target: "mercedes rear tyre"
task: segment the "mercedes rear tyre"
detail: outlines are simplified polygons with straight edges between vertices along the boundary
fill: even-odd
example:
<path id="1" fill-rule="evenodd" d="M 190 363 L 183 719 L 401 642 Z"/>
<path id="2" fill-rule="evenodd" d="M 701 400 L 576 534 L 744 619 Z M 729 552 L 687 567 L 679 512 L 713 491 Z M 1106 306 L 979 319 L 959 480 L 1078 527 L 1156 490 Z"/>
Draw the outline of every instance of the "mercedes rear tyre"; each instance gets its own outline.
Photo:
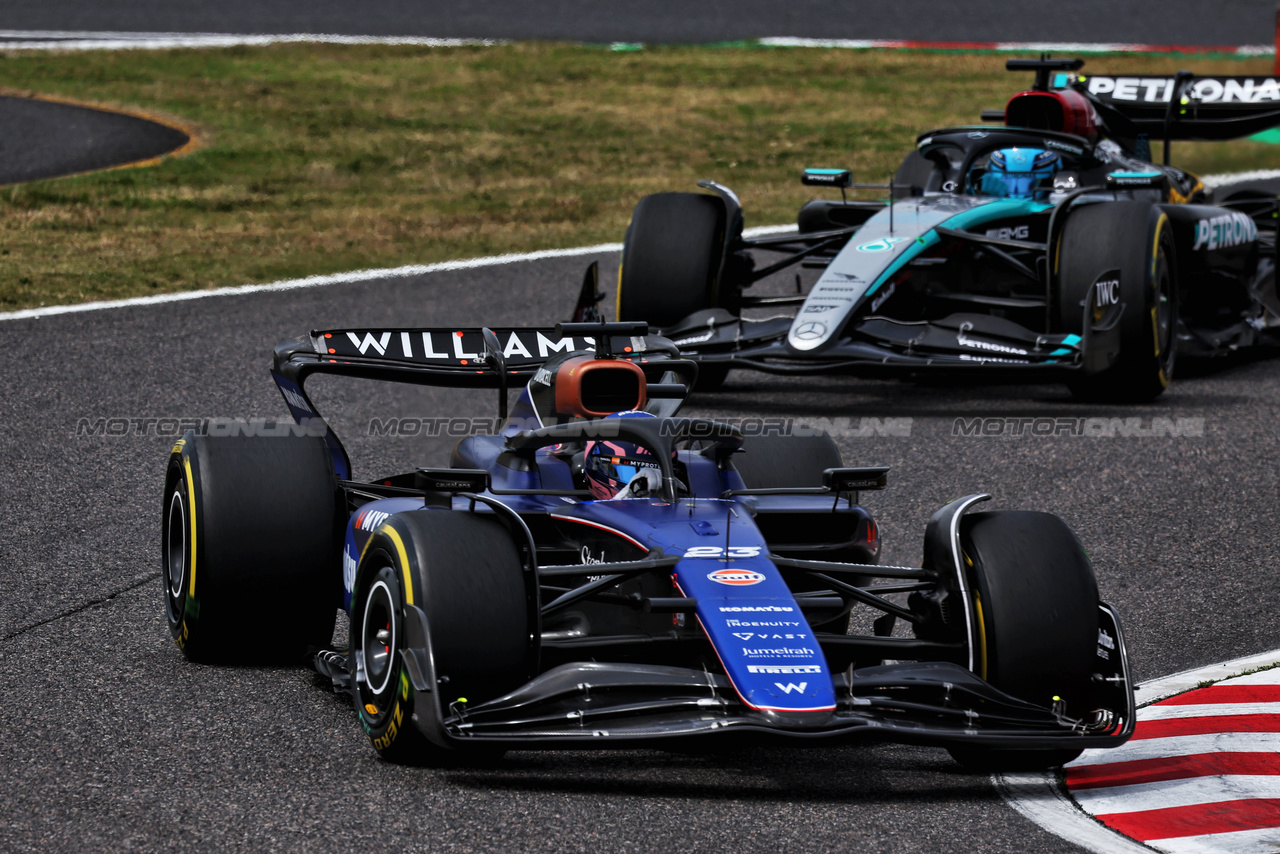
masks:
<path id="1" fill-rule="evenodd" d="M 720 277 L 724 261 L 726 216 L 724 203 L 715 196 L 697 193 L 663 193 L 645 196 L 636 207 L 626 232 L 620 265 L 617 299 L 617 321 L 645 321 L 658 328 L 672 326 L 696 311 L 726 304 L 730 295 L 722 292 Z"/>
<path id="2" fill-rule="evenodd" d="M 322 438 L 302 436 L 203 436 L 189 432 L 171 449 L 166 476 L 162 522 L 162 571 L 167 621 L 172 637 L 190 660 L 244 662 L 301 660 L 309 648 L 330 645 L 341 594 L 341 543 L 343 518 L 338 509 L 338 493 L 330 454 Z"/>

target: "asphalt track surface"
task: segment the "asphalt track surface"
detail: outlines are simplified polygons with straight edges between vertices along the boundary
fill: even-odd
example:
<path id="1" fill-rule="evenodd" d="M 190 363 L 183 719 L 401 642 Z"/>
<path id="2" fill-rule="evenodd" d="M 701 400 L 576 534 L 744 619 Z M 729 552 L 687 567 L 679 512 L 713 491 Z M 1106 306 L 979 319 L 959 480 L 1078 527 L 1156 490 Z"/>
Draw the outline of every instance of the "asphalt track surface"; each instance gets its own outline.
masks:
<path id="1" fill-rule="evenodd" d="M 0 96 L 0 185 L 102 169 L 147 160 L 178 149 L 187 144 L 190 138 L 186 132 L 138 116 L 63 103 L 11 96 Z"/>
<path id="2" fill-rule="evenodd" d="M 162 478 L 172 436 L 133 426 L 127 436 L 86 435 L 78 426 L 104 419 L 283 417 L 286 411 L 267 373 L 272 345 L 308 329 L 347 326 L 542 324 L 561 318 L 570 308 L 586 257 L 439 273 L 417 278 L 228 297 L 0 322 L 3 506 L 7 535 L 0 539 L 0 696 L 9 712 L 0 746 L 0 847 L 9 850 L 281 850 L 774 851 L 1074 851 L 1078 848 L 1026 821 L 1002 802 L 986 776 L 963 773 L 942 750 L 884 745 L 797 750 L 777 746 L 698 756 L 657 750 L 569 753 L 517 751 L 496 767 L 470 770 L 403 769 L 384 764 L 371 750 L 349 703 L 319 686 L 305 668 L 208 667 L 187 663 L 167 635 L 158 569 Z M 799 415 L 852 419 L 838 439 L 848 464 L 892 464 L 889 490 L 865 497 L 882 524 L 888 564 L 919 564 L 924 523 L 937 506 L 964 493 L 990 491 L 992 507 L 1040 509 L 1060 514 L 1076 529 L 1093 557 L 1103 596 L 1123 613 L 1136 676 L 1145 679 L 1277 647 L 1280 476 L 1273 464 L 1280 406 L 1280 362 L 1259 358 L 1184 376 L 1153 406 L 1081 406 L 1056 386 L 956 386 L 735 374 L 721 394 L 694 398 L 685 412 L 720 418 Z M 369 437 L 368 418 L 495 414 L 491 396 L 317 377 L 317 402 L 349 444 L 358 478 L 446 462 L 450 439 Z M 956 418 L 1022 419 L 1202 419 L 1202 437 L 956 436 Z M 865 419 L 911 418 L 910 436 L 879 436 Z"/>
<path id="3" fill-rule="evenodd" d="M 708 42 L 778 36 L 821 38 L 956 41 L 1122 42 L 1161 45 L 1235 46 L 1274 43 L 1276 9 L 1272 0 L 1169 0 L 1150 2 L 1091 0 L 1063 3 L 992 0 L 956 3 L 933 0 L 707 0 L 695 4 L 678 0 L 551 0 L 537 3 L 503 0 L 457 3 L 423 3 L 410 0 L 374 0 L 357 4 L 335 0 L 227 0 L 217 3 L 173 3 L 160 0 L 132 0 L 108 3 L 91 0 L 53 0 L 43 3 L 0 1 L 0 27 L 12 30 L 220 33 L 306 33 L 557 40 L 593 42 Z"/>

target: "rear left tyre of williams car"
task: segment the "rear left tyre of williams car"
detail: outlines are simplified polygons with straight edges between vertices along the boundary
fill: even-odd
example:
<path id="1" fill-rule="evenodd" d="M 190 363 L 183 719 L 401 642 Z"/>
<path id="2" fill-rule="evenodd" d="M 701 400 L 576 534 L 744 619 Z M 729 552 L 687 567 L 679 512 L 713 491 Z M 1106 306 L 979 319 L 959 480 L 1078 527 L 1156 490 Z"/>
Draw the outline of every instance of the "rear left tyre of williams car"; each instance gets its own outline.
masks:
<path id="1" fill-rule="evenodd" d="M 171 450 L 166 474 L 162 523 L 162 567 L 167 621 L 171 635 L 189 660 L 235 662 L 301 660 L 308 647 L 330 645 L 339 601 L 341 518 L 330 454 L 322 438 L 302 436 L 202 436 L 190 432 Z"/>

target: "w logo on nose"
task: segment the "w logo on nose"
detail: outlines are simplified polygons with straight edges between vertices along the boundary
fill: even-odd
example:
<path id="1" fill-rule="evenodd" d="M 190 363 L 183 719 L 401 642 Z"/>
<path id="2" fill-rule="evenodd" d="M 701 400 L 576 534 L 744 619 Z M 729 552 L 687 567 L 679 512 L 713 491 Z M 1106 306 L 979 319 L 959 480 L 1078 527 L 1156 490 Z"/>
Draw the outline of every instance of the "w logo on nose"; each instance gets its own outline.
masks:
<path id="1" fill-rule="evenodd" d="M 795 692 L 803 694 L 807 687 L 807 682 L 802 682 L 798 684 L 792 683 L 788 683 L 784 685 L 783 683 L 775 683 L 775 686 L 779 688 L 783 693 L 788 695 L 794 691 Z"/>

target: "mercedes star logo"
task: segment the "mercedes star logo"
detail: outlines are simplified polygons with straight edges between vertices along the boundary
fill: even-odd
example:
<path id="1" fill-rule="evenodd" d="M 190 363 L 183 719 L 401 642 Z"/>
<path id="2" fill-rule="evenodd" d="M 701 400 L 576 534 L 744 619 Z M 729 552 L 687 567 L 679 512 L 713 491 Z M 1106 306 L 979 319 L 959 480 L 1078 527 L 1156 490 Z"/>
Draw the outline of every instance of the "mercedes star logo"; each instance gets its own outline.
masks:
<path id="1" fill-rule="evenodd" d="M 808 322 L 799 326 L 793 334 L 795 338 L 803 340 L 813 340 L 822 337 L 826 332 L 826 328 L 825 324 L 818 322 Z"/>

